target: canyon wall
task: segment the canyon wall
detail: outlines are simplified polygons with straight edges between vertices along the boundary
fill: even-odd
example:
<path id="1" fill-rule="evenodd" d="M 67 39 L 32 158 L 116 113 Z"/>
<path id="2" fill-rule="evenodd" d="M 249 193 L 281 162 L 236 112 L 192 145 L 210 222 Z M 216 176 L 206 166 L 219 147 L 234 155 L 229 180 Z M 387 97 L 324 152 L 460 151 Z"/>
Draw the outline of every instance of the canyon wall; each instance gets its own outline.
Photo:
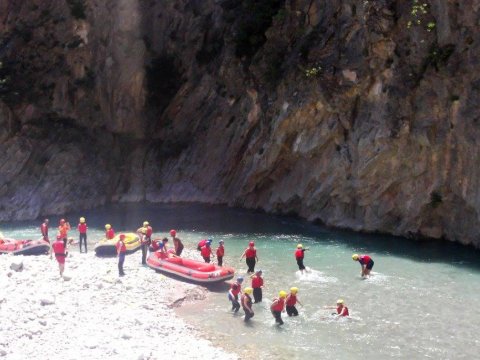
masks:
<path id="1" fill-rule="evenodd" d="M 292 214 L 335 227 L 413 237 L 441 238 L 479 246 L 480 224 L 479 157 L 480 41 L 479 37 L 480 1 L 431 0 L 422 2 L 409 1 L 231 0 L 45 0 L 0 0 L 0 189 L 0 220 L 25 219 L 118 201 L 191 202 L 221 203 L 277 213 Z"/>

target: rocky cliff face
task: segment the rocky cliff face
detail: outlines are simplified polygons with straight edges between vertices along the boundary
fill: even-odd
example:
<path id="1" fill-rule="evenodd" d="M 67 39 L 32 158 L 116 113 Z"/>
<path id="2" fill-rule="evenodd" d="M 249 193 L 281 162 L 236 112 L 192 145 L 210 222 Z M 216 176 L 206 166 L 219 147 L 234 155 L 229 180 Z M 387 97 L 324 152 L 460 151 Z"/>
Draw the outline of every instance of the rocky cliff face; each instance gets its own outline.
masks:
<path id="1" fill-rule="evenodd" d="M 302 216 L 331 226 L 414 237 L 433 237 L 479 245 L 480 178 L 479 155 L 480 43 L 478 38 L 480 3 L 445 0 L 410 1 L 228 0 L 105 0 L 27 1 L 1 0 L 0 5 L 0 153 L 0 219 L 30 218 L 80 207 L 86 208 L 112 201 L 196 201 L 228 204 Z"/>

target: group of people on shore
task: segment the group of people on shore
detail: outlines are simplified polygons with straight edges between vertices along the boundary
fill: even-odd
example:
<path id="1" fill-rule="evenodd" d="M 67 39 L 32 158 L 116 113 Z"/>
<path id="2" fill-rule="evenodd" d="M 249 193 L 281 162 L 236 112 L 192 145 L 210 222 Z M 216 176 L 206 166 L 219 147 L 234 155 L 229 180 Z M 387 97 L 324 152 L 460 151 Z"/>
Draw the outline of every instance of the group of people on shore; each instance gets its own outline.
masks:
<path id="1" fill-rule="evenodd" d="M 255 315 L 252 305 L 262 302 L 263 295 L 262 290 L 264 283 L 263 270 L 255 270 L 255 266 L 259 261 L 254 241 L 250 241 L 247 247 L 241 255 L 240 260 L 245 259 L 247 267 L 247 274 L 251 279 L 251 286 L 245 288 L 242 292 L 242 285 L 245 277 L 240 276 L 232 283 L 228 292 L 228 298 L 232 305 L 232 312 L 237 313 L 241 306 L 245 313 L 244 321 L 248 321 Z M 298 287 L 291 287 L 289 293 L 283 290 L 279 291 L 278 295 L 269 307 L 277 324 L 281 325 L 284 323 L 281 314 L 286 311 L 288 316 L 298 316 L 297 303 L 302 305 L 298 298 Z M 168 238 L 152 239 L 153 229 L 147 220 L 136 231 L 140 239 L 142 254 L 142 264 L 146 265 L 147 253 L 158 251 L 168 253 Z M 64 275 L 65 259 L 67 255 L 68 233 L 71 229 L 70 225 L 64 218 L 59 221 L 56 241 L 50 246 L 59 265 L 60 275 Z M 216 254 L 218 266 L 223 266 L 223 259 L 225 255 L 224 241 L 220 240 L 214 252 L 212 248 L 212 239 L 202 239 L 197 245 L 197 249 L 206 263 L 210 263 Z M 120 234 L 116 246 L 118 261 L 119 276 L 125 276 L 123 266 L 127 249 L 125 241 L 125 234 Z M 374 265 L 373 259 L 368 255 L 353 254 L 352 259 L 359 262 L 361 266 L 361 277 L 368 277 Z M 82 243 L 86 254 L 87 250 L 87 232 L 88 228 L 85 218 L 81 217 L 78 225 L 80 253 L 82 250 Z M 304 263 L 305 253 L 310 248 L 304 248 L 302 244 L 297 244 L 294 255 L 300 272 L 308 271 Z M 170 234 L 174 247 L 170 252 L 174 256 L 181 256 L 184 246 L 182 242 L 177 236 L 176 230 L 171 229 Z M 324 309 L 336 309 L 335 316 L 340 317 L 349 316 L 349 311 L 343 299 L 338 299 L 335 306 L 325 306 Z M 41 226 L 42 239 L 50 243 L 48 234 L 49 220 L 45 219 Z M 105 238 L 110 240 L 115 238 L 115 232 L 110 224 L 105 224 Z"/>

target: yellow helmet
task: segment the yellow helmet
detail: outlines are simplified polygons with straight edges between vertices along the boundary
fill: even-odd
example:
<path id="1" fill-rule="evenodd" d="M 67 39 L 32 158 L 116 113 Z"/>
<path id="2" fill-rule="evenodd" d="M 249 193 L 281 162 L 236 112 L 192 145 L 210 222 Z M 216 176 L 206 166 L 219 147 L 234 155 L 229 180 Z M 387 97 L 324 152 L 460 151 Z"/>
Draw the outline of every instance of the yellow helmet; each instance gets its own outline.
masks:
<path id="1" fill-rule="evenodd" d="M 111 229 L 111 225 L 110 224 L 106 224 L 105 227 L 106 231 L 107 230 Z"/>
<path id="2" fill-rule="evenodd" d="M 336 303 L 339 304 L 343 304 L 344 302 L 344 300 L 342 299 L 338 299 Z"/>
<path id="3" fill-rule="evenodd" d="M 356 261 L 359 259 L 359 255 L 357 254 L 353 254 L 352 257 L 353 260 Z"/>
<path id="4" fill-rule="evenodd" d="M 297 249 L 302 249 L 303 247 L 303 245 L 301 244 L 297 244 Z"/>
<path id="5" fill-rule="evenodd" d="M 143 226 L 148 226 L 149 224 L 149 222 L 148 221 L 144 221 L 143 224 Z"/>
<path id="6" fill-rule="evenodd" d="M 253 288 L 248 287 L 244 289 L 244 293 L 249 295 L 253 293 Z"/>
<path id="7" fill-rule="evenodd" d="M 79 223 L 85 223 L 85 218 L 84 217 L 80 217 L 79 221 L 81 222 Z"/>
<path id="8" fill-rule="evenodd" d="M 290 287 L 290 292 L 294 294 L 296 294 L 297 293 L 299 289 L 296 287 L 292 287 L 291 289 Z"/>
<path id="9" fill-rule="evenodd" d="M 287 294 L 286 292 L 282 290 L 282 291 L 279 292 L 279 296 L 280 298 L 284 298 L 288 295 Z"/>

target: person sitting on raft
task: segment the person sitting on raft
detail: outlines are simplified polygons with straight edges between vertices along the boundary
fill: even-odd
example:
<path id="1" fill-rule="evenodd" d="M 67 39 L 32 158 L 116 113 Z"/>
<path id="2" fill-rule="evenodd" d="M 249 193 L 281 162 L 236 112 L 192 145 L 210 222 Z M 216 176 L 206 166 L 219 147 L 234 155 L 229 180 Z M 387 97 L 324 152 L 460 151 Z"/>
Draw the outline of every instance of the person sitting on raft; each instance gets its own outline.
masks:
<path id="1" fill-rule="evenodd" d="M 114 238 L 115 237 L 115 233 L 114 230 L 110 224 L 106 224 L 105 227 L 106 232 L 105 233 L 105 238 L 108 240 L 110 240 Z"/>
<path id="2" fill-rule="evenodd" d="M 254 315 L 254 312 L 252 308 L 252 303 L 251 294 L 253 293 L 253 289 L 249 287 L 248 287 L 246 288 L 245 288 L 244 292 L 241 297 L 241 304 L 244 311 L 245 312 L 245 316 L 244 321 L 246 322 L 250 320 Z"/>
<path id="3" fill-rule="evenodd" d="M 359 262 L 361 266 L 361 277 L 368 277 L 374 265 L 374 261 L 372 259 L 369 255 L 364 255 L 352 254 L 352 259 Z"/>
<path id="4" fill-rule="evenodd" d="M 263 302 L 262 301 L 262 288 L 264 284 L 264 282 L 262 276 L 262 270 L 257 270 L 254 275 L 251 276 L 252 282 L 251 280 L 251 285 L 253 289 L 254 304 L 255 303 Z"/>
<path id="5" fill-rule="evenodd" d="M 176 230 L 172 229 L 171 231 L 170 229 L 170 234 L 173 240 L 174 247 L 175 249 L 175 253 L 177 256 L 181 256 L 182 251 L 183 253 L 184 246 L 182 242 L 179 238 L 176 237 L 177 233 Z"/>
<path id="6" fill-rule="evenodd" d="M 245 250 L 240 259 L 246 258 L 246 263 L 248 267 L 248 269 L 247 273 L 254 273 L 255 271 L 255 263 L 259 261 L 256 250 L 255 245 L 256 244 L 252 241 L 249 242 L 249 247 L 245 249 Z"/>
<path id="7" fill-rule="evenodd" d="M 218 266 L 223 266 L 223 258 L 225 254 L 224 241 L 220 239 L 218 248 L 216 250 L 217 262 Z"/>
<path id="8" fill-rule="evenodd" d="M 203 247 L 201 249 L 201 254 L 203 258 L 206 263 L 210 263 L 211 259 L 209 258 L 214 256 L 211 247 L 211 241 L 207 241 Z"/>
<path id="9" fill-rule="evenodd" d="M 236 313 L 237 313 L 240 307 L 239 301 L 238 300 L 238 296 L 241 292 L 241 285 L 243 281 L 243 277 L 237 277 L 236 282 L 232 283 L 230 289 L 228 293 L 228 299 L 231 301 L 232 305 L 232 309 L 230 309 Z"/>
<path id="10" fill-rule="evenodd" d="M 297 297 L 298 289 L 297 287 L 291 287 L 290 292 L 286 298 L 286 311 L 289 317 L 290 316 L 298 316 L 298 311 L 295 306 L 297 302 L 301 305 L 303 306 L 303 304 L 299 301 Z"/>
<path id="11" fill-rule="evenodd" d="M 275 319 L 275 322 L 279 324 L 279 325 L 283 325 L 284 323 L 281 316 L 281 313 L 285 311 L 285 299 L 287 295 L 287 293 L 283 290 L 279 292 L 279 297 L 274 299 L 270 307 L 271 312 Z"/>
<path id="12" fill-rule="evenodd" d="M 303 246 L 302 244 L 298 244 L 295 252 L 295 256 L 299 269 L 303 275 L 303 271 L 306 269 L 303 263 L 305 250 L 306 251 L 310 249 L 308 248 L 303 248 Z"/>
<path id="13" fill-rule="evenodd" d="M 349 312 L 348 308 L 344 305 L 344 300 L 342 299 L 338 299 L 336 305 L 337 306 L 326 306 L 323 308 L 328 309 L 336 309 L 337 312 L 332 314 L 338 317 L 347 317 L 349 316 Z"/>

